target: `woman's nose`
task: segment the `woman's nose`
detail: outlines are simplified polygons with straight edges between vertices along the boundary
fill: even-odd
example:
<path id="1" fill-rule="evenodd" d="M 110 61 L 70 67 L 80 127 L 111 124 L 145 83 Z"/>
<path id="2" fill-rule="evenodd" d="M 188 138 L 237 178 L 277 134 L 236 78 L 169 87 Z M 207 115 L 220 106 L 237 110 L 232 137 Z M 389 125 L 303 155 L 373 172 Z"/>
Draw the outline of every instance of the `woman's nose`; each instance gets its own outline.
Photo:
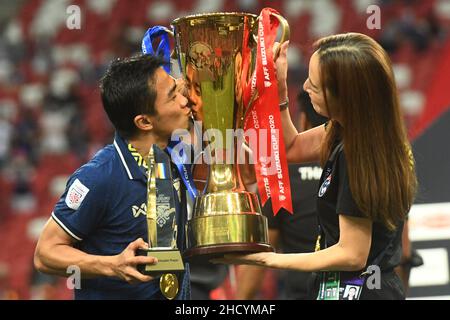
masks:
<path id="1" fill-rule="evenodd" d="M 303 87 L 304 91 L 308 91 L 308 80 L 306 80 L 303 85 Z"/>

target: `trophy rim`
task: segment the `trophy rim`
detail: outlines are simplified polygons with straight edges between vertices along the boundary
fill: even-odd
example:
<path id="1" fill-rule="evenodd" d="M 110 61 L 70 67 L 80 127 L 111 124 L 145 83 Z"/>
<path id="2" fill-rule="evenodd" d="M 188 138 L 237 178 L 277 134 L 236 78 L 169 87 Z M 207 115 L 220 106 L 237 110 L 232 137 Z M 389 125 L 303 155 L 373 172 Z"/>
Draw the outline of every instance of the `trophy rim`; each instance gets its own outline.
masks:
<path id="1" fill-rule="evenodd" d="M 203 18 L 215 17 L 224 16 L 237 16 L 237 17 L 241 16 L 243 17 L 247 16 L 257 19 L 258 15 L 252 13 L 240 12 L 213 12 L 209 13 L 205 13 L 195 14 L 177 18 L 172 21 L 171 24 L 173 26 L 177 25 L 185 21 L 194 19 Z"/>
<path id="2" fill-rule="evenodd" d="M 276 252 L 273 246 L 267 243 L 221 243 L 218 244 L 188 248 L 183 254 L 183 258 L 188 262 L 209 262 L 209 260 L 217 258 L 223 258 L 225 254 L 246 254 L 262 252 Z"/>

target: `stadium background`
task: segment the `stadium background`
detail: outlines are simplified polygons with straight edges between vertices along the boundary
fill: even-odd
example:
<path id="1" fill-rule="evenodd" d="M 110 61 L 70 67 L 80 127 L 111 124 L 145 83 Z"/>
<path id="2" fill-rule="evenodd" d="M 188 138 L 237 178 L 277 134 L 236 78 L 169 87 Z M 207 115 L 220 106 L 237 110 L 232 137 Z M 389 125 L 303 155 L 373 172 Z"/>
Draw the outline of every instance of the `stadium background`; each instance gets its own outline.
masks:
<path id="1" fill-rule="evenodd" d="M 450 237 L 450 153 L 449 149 L 450 127 L 450 0 L 415 1 L 411 0 L 291 0 L 269 1 L 244 0 L 42 0 L 16 1 L 0 0 L 0 299 L 71 299 L 65 280 L 39 275 L 33 270 L 32 257 L 38 235 L 64 188 L 68 175 L 111 140 L 113 131 L 102 109 L 97 83 L 111 59 L 130 55 L 140 50 L 140 41 L 147 28 L 159 24 L 168 26 L 174 18 L 195 13 L 225 11 L 240 11 L 258 14 L 262 8 L 268 6 L 276 9 L 289 20 L 291 28 L 291 41 L 289 53 L 289 89 L 292 117 L 296 116 L 295 96 L 306 77 L 312 42 L 319 37 L 335 33 L 355 31 L 367 34 L 379 41 L 388 52 L 393 62 L 404 115 L 417 160 L 420 189 L 418 200 L 422 204 L 413 209 L 411 235 L 414 245 L 424 251 L 425 266 L 413 273 L 411 295 L 417 297 L 450 295 L 448 256 Z M 372 13 L 365 10 L 374 3 L 381 8 L 381 29 L 368 30 L 367 21 Z M 69 5 L 77 5 L 81 10 L 81 29 L 70 30 L 67 26 Z M 213 299 L 233 298 L 234 278 L 232 271 L 223 286 L 214 292 Z M 267 275 L 261 298 L 276 299 L 276 274 L 272 272 Z M 437 208 L 429 203 L 440 203 Z"/>

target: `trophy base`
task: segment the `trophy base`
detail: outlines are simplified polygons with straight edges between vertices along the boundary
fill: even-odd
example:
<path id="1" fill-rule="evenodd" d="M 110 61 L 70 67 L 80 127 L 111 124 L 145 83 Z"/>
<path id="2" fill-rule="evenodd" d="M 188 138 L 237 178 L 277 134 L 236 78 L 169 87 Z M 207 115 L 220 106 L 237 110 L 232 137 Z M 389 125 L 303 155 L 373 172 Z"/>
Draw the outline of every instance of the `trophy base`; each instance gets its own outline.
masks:
<path id="1" fill-rule="evenodd" d="M 206 263 L 213 259 L 219 258 L 223 258 L 225 254 L 246 254 L 260 252 L 272 252 L 274 251 L 273 247 L 268 244 L 254 243 L 233 243 L 229 244 L 223 244 L 213 245 L 202 247 L 198 247 L 189 249 L 184 252 L 183 257 L 187 262 L 194 263 Z"/>
<path id="2" fill-rule="evenodd" d="M 188 222 L 188 230 L 189 248 L 183 253 L 183 257 L 190 262 L 200 261 L 205 262 L 215 258 L 220 258 L 229 253 L 236 253 L 240 254 L 260 252 L 273 252 L 274 250 L 268 242 L 268 237 L 267 218 L 259 213 L 245 214 L 239 213 L 237 214 L 222 214 L 196 217 Z"/>
<path id="3" fill-rule="evenodd" d="M 153 265 L 148 264 L 146 265 L 141 264 L 137 266 L 138 271 L 146 275 L 155 276 L 159 276 L 166 273 L 179 273 L 184 271 L 184 264 L 180 252 L 176 249 L 154 248 L 149 249 L 138 249 L 135 253 L 139 256 L 150 256 L 154 257 L 158 259 L 158 263 Z"/>

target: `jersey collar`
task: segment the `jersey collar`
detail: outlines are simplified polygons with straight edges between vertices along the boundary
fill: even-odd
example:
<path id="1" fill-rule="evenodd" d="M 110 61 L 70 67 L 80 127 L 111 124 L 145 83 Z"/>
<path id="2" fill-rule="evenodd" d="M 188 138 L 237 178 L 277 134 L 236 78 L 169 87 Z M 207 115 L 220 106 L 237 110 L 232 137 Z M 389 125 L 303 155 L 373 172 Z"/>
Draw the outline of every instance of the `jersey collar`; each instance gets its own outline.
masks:
<path id="1" fill-rule="evenodd" d="M 114 146 L 118 154 L 122 164 L 123 165 L 129 179 L 132 180 L 144 180 L 146 183 L 146 177 L 142 170 L 139 168 L 138 164 L 128 149 L 126 141 L 116 132 L 114 142 Z"/>

